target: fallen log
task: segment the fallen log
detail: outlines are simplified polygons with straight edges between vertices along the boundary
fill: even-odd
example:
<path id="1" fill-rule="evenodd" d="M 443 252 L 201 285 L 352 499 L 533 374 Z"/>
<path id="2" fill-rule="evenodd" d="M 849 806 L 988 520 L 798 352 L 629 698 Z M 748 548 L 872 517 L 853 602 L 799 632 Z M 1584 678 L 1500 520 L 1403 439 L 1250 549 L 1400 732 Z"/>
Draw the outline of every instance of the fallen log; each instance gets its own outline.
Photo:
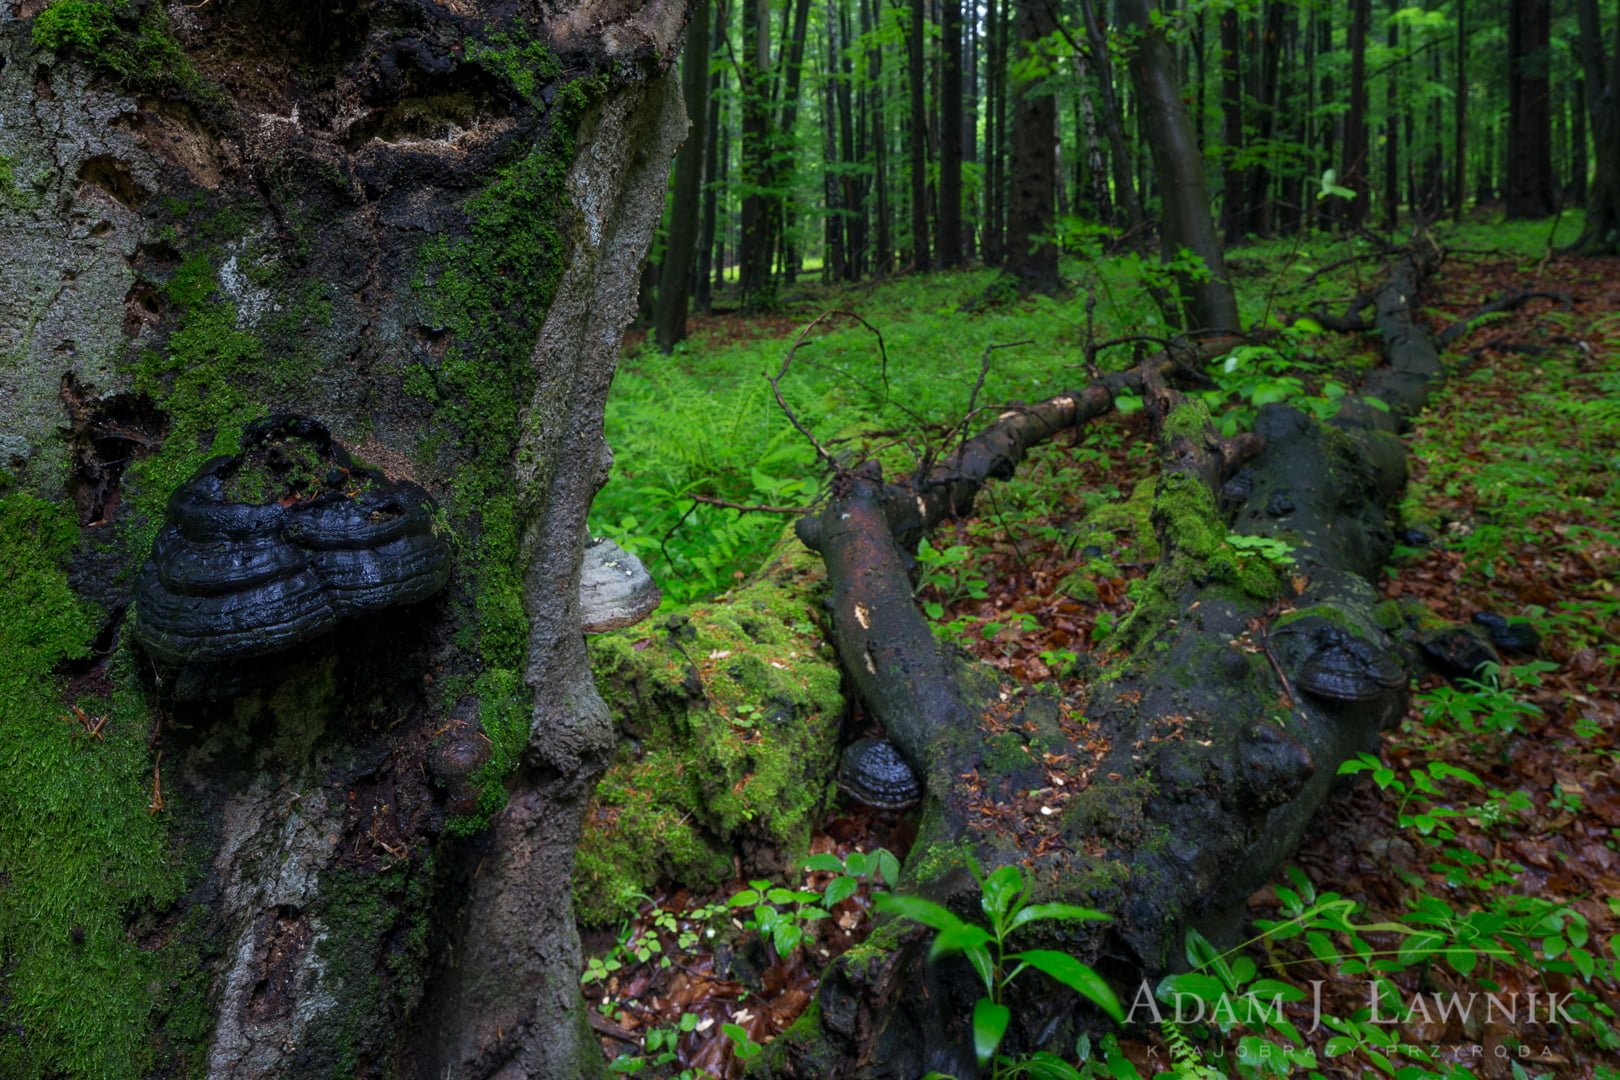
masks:
<path id="1" fill-rule="evenodd" d="M 827 562 L 834 641 L 852 684 L 924 781 L 925 794 L 904 885 L 975 919 L 978 885 L 964 869 L 970 856 L 986 868 L 1017 862 L 1032 871 L 1039 902 L 1070 902 L 1110 912 L 1110 924 L 1055 924 L 1019 944 L 1068 951 L 1129 988 L 1175 965 L 1188 927 L 1213 927 L 1272 874 L 1297 843 L 1346 757 L 1376 745 L 1377 734 L 1405 710 L 1408 679 L 1402 655 L 1375 622 L 1375 579 L 1393 544 L 1387 511 L 1405 482 L 1405 452 L 1393 432 L 1423 401 L 1441 370 L 1433 346 L 1410 317 L 1424 262 L 1407 255 L 1375 297 L 1386 363 L 1328 424 L 1281 405 L 1263 408 L 1250 435 L 1221 439 L 1203 407 L 1172 390 L 1173 358 L 1165 355 L 1029 409 L 1010 411 L 946 463 L 905 483 L 887 484 L 872 464 L 838 474 L 828 506 L 800 523 L 799 534 Z M 966 508 L 987 478 L 1006 475 L 1035 441 L 1105 413 L 1123 387 L 1141 392 L 1157 433 L 1162 463 L 1151 511 L 1162 554 L 1118 640 L 1130 651 L 1113 675 L 1091 688 L 1083 716 L 1064 702 L 998 685 L 993 672 L 938 644 L 911 595 L 912 550 L 927 525 Z M 925 963 L 925 932 L 889 922 L 826 973 L 818 1016 L 772 1054 L 771 1075 L 916 1076 L 934 1069 L 964 1078 L 977 1075 L 967 1018 L 978 990 L 964 965 Z M 1068 995 L 1026 993 L 1016 1004 L 1008 1048 L 1066 1045 L 1083 1021 Z M 1233 535 L 1269 538 L 1290 549 L 1290 565 L 1269 562 L 1230 542 Z M 1222 511 L 1221 485 L 1240 465 L 1246 470 L 1235 518 Z"/>

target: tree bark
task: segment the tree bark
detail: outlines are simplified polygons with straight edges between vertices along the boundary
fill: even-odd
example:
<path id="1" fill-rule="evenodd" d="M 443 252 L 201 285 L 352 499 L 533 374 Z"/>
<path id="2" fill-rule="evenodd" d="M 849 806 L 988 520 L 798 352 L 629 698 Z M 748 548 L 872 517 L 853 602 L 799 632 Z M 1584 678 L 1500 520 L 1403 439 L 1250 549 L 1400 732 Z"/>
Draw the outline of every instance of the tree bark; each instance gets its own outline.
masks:
<path id="1" fill-rule="evenodd" d="M 1620 254 L 1620 14 L 1616 18 L 1617 30 L 1614 51 L 1605 59 L 1597 0 L 1578 0 L 1577 7 L 1584 94 L 1589 114 L 1593 154 L 1593 177 L 1586 200 L 1586 226 L 1574 249 L 1586 254 Z"/>
<path id="2" fill-rule="evenodd" d="M 1092 0 L 1080 0 L 1080 8 L 1096 70 L 1103 115 L 1103 126 L 1109 141 L 1115 199 L 1125 206 L 1130 227 L 1139 228 L 1146 219 L 1138 189 L 1131 179 L 1131 156 L 1125 139 L 1123 122 L 1124 112 L 1115 91 L 1113 67 L 1107 37 L 1099 20 Z"/>
<path id="3" fill-rule="evenodd" d="M 1399 118 L 1397 108 L 1399 93 L 1398 64 L 1392 60 L 1386 77 L 1384 134 L 1385 142 L 1384 191 L 1383 195 L 1384 227 L 1388 232 L 1397 228 L 1399 212 Z M 1395 17 L 1399 0 L 1391 0 L 1386 30 L 1386 43 L 1391 57 L 1395 55 L 1399 42 L 1399 28 Z"/>
<path id="4" fill-rule="evenodd" d="M 1454 220 L 1461 222 L 1467 199 L 1467 96 L 1468 92 L 1467 57 L 1467 15 L 1466 0 L 1458 0 L 1454 63 L 1455 73 L 1453 120 L 1454 128 L 1454 170 L 1452 195 Z"/>
<path id="5" fill-rule="evenodd" d="M 1012 150 L 1009 173 L 1010 196 L 1004 266 L 1025 292 L 1056 293 L 1061 286 L 1056 245 L 1053 238 L 1055 193 L 1057 170 L 1054 149 L 1056 141 L 1056 99 L 1050 90 L 1031 79 L 1015 82 L 1009 79 L 1008 87 L 1012 100 Z M 1046 0 L 1016 0 L 1019 53 L 1031 51 L 1056 28 L 1055 16 Z"/>
<path id="6" fill-rule="evenodd" d="M 915 271 L 926 271 L 932 267 L 929 239 L 927 168 L 927 148 L 928 114 L 926 106 L 925 61 L 925 7 L 927 0 L 910 0 L 910 31 L 907 37 L 909 112 L 908 140 L 910 160 L 909 182 L 911 231 L 911 268 Z"/>
<path id="7" fill-rule="evenodd" d="M 1221 12 L 1220 20 L 1223 177 L 1221 218 L 1225 242 L 1230 245 L 1240 243 L 1243 238 L 1244 211 L 1243 174 L 1240 159 L 1243 147 L 1243 94 L 1241 76 L 1241 60 L 1239 14 L 1236 8 L 1229 8 Z"/>
<path id="8" fill-rule="evenodd" d="M 111 12 L 91 39 L 60 13 L 0 22 L 0 153 L 26 180 L 0 194 L 10 284 L 0 295 L 6 462 L 5 537 L 20 510 L 61 542 L 65 566 L 43 549 L 28 581 L 77 613 L 44 653 L 4 638 L 6 821 L 4 1060 L 15 1075 L 372 1076 L 455 1064 L 458 1076 L 579 1075 L 596 1051 L 584 1032 L 569 885 L 574 836 L 610 730 L 584 658 L 577 588 L 586 510 L 610 460 L 601 433 L 605 396 L 683 121 L 669 65 L 678 50 L 686 6 L 561 4 L 533 17 L 501 5 L 229 8 L 152 4 Z M 171 492 L 214 456 L 236 453 L 249 420 L 281 412 L 313 416 L 394 482 L 413 479 L 438 502 L 437 528 L 458 535 L 446 597 L 363 620 L 259 662 L 174 670 L 143 653 L 124 617 Z M 55 757 L 51 798 L 13 802 L 25 755 L 67 745 L 60 716 L 73 705 L 107 715 L 103 741 Z M 20 878 L 17 836 L 49 851 L 52 875 Z M 454 980 L 448 930 L 463 899 L 479 914 L 459 929 Z M 161 49 L 164 63 L 128 74 L 135 49 Z M 411 1048 L 412 1027 L 443 1037 Z M 71 905 L 50 891 L 78 881 Z M 74 926 L 86 948 L 66 950 Z"/>
<path id="9" fill-rule="evenodd" d="M 1550 215 L 1554 209 L 1552 182 L 1550 92 L 1548 76 L 1551 0 L 1509 0 L 1509 134 L 1508 173 L 1505 184 L 1506 213 L 1509 218 L 1529 218 Z"/>
<path id="10" fill-rule="evenodd" d="M 963 112 L 962 39 L 963 26 L 961 0 L 943 0 L 940 112 L 940 162 L 939 261 L 941 268 L 954 268 L 961 265 L 963 254 L 962 215 Z"/>
<path id="11" fill-rule="evenodd" d="M 1344 224 L 1351 228 L 1359 227 L 1365 220 L 1370 201 L 1368 164 L 1368 91 L 1366 77 L 1366 50 L 1370 0 L 1352 0 L 1351 17 L 1348 44 L 1351 56 L 1349 108 L 1345 116 L 1343 155 L 1339 182 L 1354 193 L 1343 201 L 1342 216 Z"/>
<path id="12" fill-rule="evenodd" d="M 706 313 L 711 310 L 715 276 L 718 191 L 722 184 L 723 159 L 721 155 L 721 89 L 723 85 L 723 69 L 715 69 L 710 73 L 706 87 L 707 113 L 703 128 L 705 139 L 704 179 L 702 193 L 702 222 L 698 250 L 693 302 L 697 310 Z M 718 51 L 725 38 L 729 9 L 722 0 L 714 0 L 715 9 L 709 46 L 709 58 Z"/>
<path id="13" fill-rule="evenodd" d="M 655 337 L 658 348 L 667 355 L 685 335 L 701 213 L 701 183 L 706 145 L 707 92 L 709 79 L 709 0 L 697 0 L 683 55 L 682 79 L 684 103 L 692 124 L 675 162 L 674 191 L 654 315 Z"/>
<path id="14" fill-rule="evenodd" d="M 1258 133 L 1263 155 L 1251 166 L 1247 183 L 1248 192 L 1245 231 L 1257 235 L 1268 235 L 1272 229 L 1271 175 L 1268 160 L 1271 153 L 1269 147 L 1275 133 L 1278 104 L 1280 59 L 1283 33 L 1283 17 L 1288 5 L 1280 0 L 1271 0 L 1266 9 L 1265 25 L 1260 47 L 1257 105 L 1259 114 Z"/>
<path id="15" fill-rule="evenodd" d="M 770 300 L 771 213 L 768 192 L 772 184 L 772 164 L 769 81 L 770 57 L 768 0 L 741 0 L 743 48 L 744 52 L 738 70 L 741 117 L 741 157 L 740 178 L 743 186 L 738 255 L 740 304 L 745 311 L 755 311 Z"/>
<path id="16" fill-rule="evenodd" d="M 1184 312 L 1189 327 L 1211 330 L 1236 330 L 1239 325 L 1236 303 L 1214 227 L 1204 183 L 1202 159 L 1197 150 L 1163 30 L 1151 21 L 1146 0 L 1121 0 L 1121 23 L 1139 34 L 1130 62 L 1132 78 L 1144 114 L 1163 206 L 1163 249 L 1167 262 L 1184 247 L 1202 260 L 1206 274 L 1178 273 Z"/>

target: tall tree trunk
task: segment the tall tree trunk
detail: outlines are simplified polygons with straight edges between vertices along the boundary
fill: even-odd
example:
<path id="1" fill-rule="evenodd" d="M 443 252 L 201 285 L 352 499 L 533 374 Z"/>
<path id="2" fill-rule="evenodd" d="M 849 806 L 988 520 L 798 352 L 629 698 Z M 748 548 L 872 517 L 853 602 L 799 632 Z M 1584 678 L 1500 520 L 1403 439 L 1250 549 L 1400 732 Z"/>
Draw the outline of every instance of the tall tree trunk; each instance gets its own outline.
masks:
<path id="1" fill-rule="evenodd" d="M 1184 247 L 1202 259 L 1207 273 L 1198 279 L 1183 273 L 1179 278 L 1185 316 L 1190 328 L 1233 331 L 1240 327 L 1236 303 L 1213 222 L 1203 176 L 1203 165 L 1186 111 L 1163 28 L 1152 21 L 1147 0 L 1120 0 L 1119 9 L 1122 26 L 1139 34 L 1130 61 L 1131 75 L 1143 113 L 1163 206 L 1162 242 L 1167 259 Z"/>
<path id="2" fill-rule="evenodd" d="M 797 215 L 792 203 L 797 160 L 796 130 L 799 112 L 809 7 L 809 0 L 796 0 L 792 6 L 793 20 L 786 47 L 786 58 L 782 75 L 783 91 L 779 105 L 780 114 L 776 129 L 776 147 L 772 157 L 772 180 L 780 190 L 773 200 L 782 237 L 784 279 L 792 283 L 798 271 L 800 255 L 794 230 Z"/>
<path id="3" fill-rule="evenodd" d="M 743 189 L 738 253 L 740 306 L 746 311 L 756 310 L 768 301 L 771 248 L 771 224 L 770 201 L 772 143 L 770 119 L 769 75 L 770 69 L 769 0 L 741 0 L 744 53 L 737 73 L 741 100 L 741 178 Z"/>
<path id="4" fill-rule="evenodd" d="M 1222 107 L 1223 113 L 1222 150 L 1223 170 L 1221 223 L 1226 244 L 1237 244 L 1243 240 L 1244 209 L 1243 173 L 1240 160 L 1243 144 L 1243 91 L 1241 75 L 1241 38 L 1238 10 L 1234 6 L 1223 11 L 1220 18 Z"/>
<path id="5" fill-rule="evenodd" d="M 1053 215 L 1057 169 L 1054 151 L 1056 136 L 1056 99 L 1050 89 L 1039 84 L 1043 79 L 1008 80 L 1012 102 L 1012 151 L 1009 176 L 1010 198 L 1004 268 L 1017 279 L 1022 290 L 1052 294 L 1060 288 L 1057 250 L 1053 237 Z M 1026 54 L 1055 31 L 1055 18 L 1047 0 L 1017 0 L 1019 53 Z"/>
<path id="6" fill-rule="evenodd" d="M 1588 167 L 1585 85 L 1584 79 L 1576 79 L 1571 96 L 1570 141 L 1570 170 L 1569 187 L 1572 200 L 1583 205 L 1587 197 Z"/>
<path id="7" fill-rule="evenodd" d="M 828 166 L 823 171 L 823 187 L 826 255 L 823 281 L 840 281 L 849 279 L 845 242 L 846 218 L 842 196 L 844 179 L 831 165 L 839 161 L 838 142 L 839 111 L 838 106 L 838 78 L 841 49 L 840 23 L 837 0 L 829 0 L 822 28 L 826 42 L 822 85 L 823 157 Z"/>
<path id="8" fill-rule="evenodd" d="M 845 215 L 846 271 L 845 280 L 859 279 L 868 243 L 866 204 L 871 182 L 860 175 L 862 165 L 868 162 L 864 142 L 868 128 L 863 119 L 858 123 L 853 86 L 854 70 L 848 42 L 852 39 L 853 24 L 848 0 L 837 0 L 835 15 L 839 41 L 844 46 L 839 50 L 838 65 L 839 76 L 836 86 L 837 123 L 842 152 L 828 159 L 843 162 L 840 180 L 840 205 Z M 863 103 L 872 99 L 871 89 L 863 88 L 861 99 Z M 874 168 L 881 176 L 881 166 L 874 161 Z"/>
<path id="9" fill-rule="evenodd" d="M 1110 198 L 1103 147 L 1099 133 L 1095 108 L 1090 91 L 1091 80 L 1084 50 L 1075 49 L 1074 54 L 1077 108 L 1080 114 L 1078 138 L 1080 156 L 1085 164 L 1084 172 L 1089 178 L 1094 213 L 1099 221 L 1113 223 L 1114 209 Z"/>
<path id="10" fill-rule="evenodd" d="M 1340 171 L 1340 183 L 1355 193 L 1344 201 L 1342 212 L 1344 224 L 1352 227 L 1361 225 L 1365 220 L 1369 201 L 1367 160 L 1368 156 L 1366 53 L 1370 0 L 1352 0 L 1352 12 L 1348 43 L 1351 59 L 1349 81 L 1350 99 L 1345 121 L 1342 165 Z"/>
<path id="11" fill-rule="evenodd" d="M 1107 37 L 1099 20 L 1093 0 L 1080 0 L 1080 7 L 1095 68 L 1103 115 L 1103 127 L 1109 141 L 1115 200 L 1126 208 L 1130 226 L 1135 230 L 1146 221 L 1138 186 L 1131 179 L 1131 156 L 1126 142 L 1122 107 L 1115 91 L 1114 75 Z"/>
<path id="12" fill-rule="evenodd" d="M 1249 173 L 1245 231 L 1259 235 L 1269 234 L 1272 226 L 1269 159 L 1271 154 L 1270 145 L 1275 133 L 1281 44 L 1284 12 L 1290 5 L 1283 0 L 1270 0 L 1266 8 L 1264 31 L 1261 39 L 1258 78 L 1258 133 L 1261 151 L 1265 156 L 1256 160 Z"/>
<path id="13" fill-rule="evenodd" d="M 1552 183 L 1550 93 L 1548 76 L 1551 0 L 1509 0 L 1509 156 L 1504 207 L 1509 218 L 1530 218 L 1548 215 L 1554 210 Z"/>
<path id="14" fill-rule="evenodd" d="M 203 1076 L 233 1080 L 340 1075 L 579 1076 L 600 1059 L 577 991 L 580 957 L 569 883 L 586 800 L 612 747 L 612 727 L 586 661 L 579 583 L 588 508 L 611 462 L 602 427 L 606 394 L 684 123 L 674 61 L 686 5 L 561 3 L 544 8 L 468 0 L 457 5 L 80 5 L 105 16 L 93 49 L 63 21 L 6 14 L 0 25 L 0 147 L 28 186 L 0 194 L 6 285 L 0 292 L 7 482 L 0 503 L 6 610 L 28 615 L 0 626 L 0 828 L 3 1057 L 7 1076 Z M 278 468 L 284 451 L 317 462 L 327 490 L 311 505 Z M 100 741 L 72 748 L 60 717 L 74 705 L 105 717 Z M 135 77 L 116 59 L 157 47 L 164 60 Z M 324 613 L 398 603 L 334 629 Z M 229 455 L 245 488 L 221 492 L 218 455 Z M 334 126 L 330 101 L 365 102 L 366 112 Z M 350 461 L 345 445 L 387 469 Z"/>
<path id="15" fill-rule="evenodd" d="M 707 84 L 707 112 L 704 124 L 705 156 L 701 234 L 698 245 L 698 258 L 693 303 L 697 310 L 707 313 L 712 306 L 717 216 L 717 193 L 720 186 L 721 154 L 721 90 L 724 76 L 723 69 L 717 68 L 710 73 Z M 706 63 L 718 51 L 725 38 L 729 9 L 723 0 L 714 0 L 716 9 L 712 22 L 712 31 Z"/>
<path id="16" fill-rule="evenodd" d="M 1455 46 L 1454 135 L 1454 175 L 1452 196 L 1455 220 L 1461 222 L 1467 198 L 1467 97 L 1468 89 L 1467 66 L 1467 15 L 1466 0 L 1457 0 L 1457 25 Z"/>
<path id="17" fill-rule="evenodd" d="M 1336 158 L 1338 123 L 1337 115 L 1326 115 L 1320 122 L 1320 148 L 1319 164 L 1322 169 L 1333 168 Z M 1333 37 L 1335 5 L 1323 5 L 1317 17 L 1317 59 L 1330 56 L 1334 52 Z M 1316 101 L 1315 113 L 1321 113 L 1331 104 L 1336 104 L 1337 100 L 1332 64 L 1324 61 L 1319 64 L 1321 70 L 1320 91 Z M 1312 206 L 1318 208 L 1318 218 L 1325 217 L 1323 201 L 1311 199 Z"/>
<path id="18" fill-rule="evenodd" d="M 928 113 L 926 108 L 925 15 L 926 0 L 910 0 L 910 31 L 907 36 L 909 92 L 909 122 L 911 249 L 911 268 L 917 271 L 926 271 L 932 267 L 929 240 L 927 170 L 927 153 Z"/>
<path id="19" fill-rule="evenodd" d="M 979 71 L 981 38 L 976 3 L 969 3 L 969 16 L 964 25 L 967 44 L 964 70 L 966 87 L 961 127 L 962 134 L 963 158 L 966 163 L 976 164 L 980 161 L 978 141 L 980 75 Z M 967 200 L 964 209 L 964 259 L 971 261 L 978 255 L 977 227 L 979 220 L 977 191 L 975 197 Z M 979 185 L 982 189 L 982 171 Z"/>
<path id="20" fill-rule="evenodd" d="M 1383 204 L 1384 228 L 1389 232 L 1397 229 L 1399 210 L 1399 117 L 1397 108 L 1399 96 L 1399 63 L 1393 59 L 1398 49 L 1399 41 L 1399 27 L 1395 16 L 1400 0 L 1390 0 L 1386 32 L 1386 43 L 1390 56 L 1385 84 L 1385 117 L 1384 126 L 1385 148 Z"/>
<path id="21" fill-rule="evenodd" d="M 655 337 L 658 348 L 667 355 L 677 341 L 684 340 L 700 219 L 700 191 L 706 141 L 710 0 L 696 0 L 682 61 L 683 96 L 691 126 L 676 160 L 674 190 L 654 315 Z"/>
<path id="22" fill-rule="evenodd" d="M 940 267 L 953 268 L 961 265 L 963 249 L 962 228 L 962 169 L 963 155 L 962 0 L 942 0 L 943 7 L 940 91 L 940 194 L 938 255 Z"/>
<path id="23" fill-rule="evenodd" d="M 1589 115 L 1595 169 L 1586 200 L 1586 228 L 1574 247 L 1585 254 L 1620 254 L 1620 11 L 1616 14 L 1615 48 L 1605 59 L 1597 0 L 1577 0 L 1584 93 Z"/>
<path id="24" fill-rule="evenodd" d="M 871 138 L 875 203 L 871 268 L 874 275 L 887 275 L 893 268 L 895 259 L 891 222 L 887 150 L 887 111 L 885 105 L 886 93 L 883 82 L 883 47 L 878 43 L 869 54 L 869 79 L 873 89 L 871 101 Z M 871 11 L 870 20 L 866 26 L 868 32 L 876 29 L 881 13 L 877 0 L 871 0 L 869 9 L 863 2 L 863 11 Z"/>
<path id="25" fill-rule="evenodd" d="M 985 263 L 999 266 L 1004 255 L 1003 204 L 1005 165 L 1004 146 L 1007 6 L 1010 0 L 986 0 L 986 22 L 988 35 L 986 141 L 987 172 L 984 198 L 983 245 Z"/>

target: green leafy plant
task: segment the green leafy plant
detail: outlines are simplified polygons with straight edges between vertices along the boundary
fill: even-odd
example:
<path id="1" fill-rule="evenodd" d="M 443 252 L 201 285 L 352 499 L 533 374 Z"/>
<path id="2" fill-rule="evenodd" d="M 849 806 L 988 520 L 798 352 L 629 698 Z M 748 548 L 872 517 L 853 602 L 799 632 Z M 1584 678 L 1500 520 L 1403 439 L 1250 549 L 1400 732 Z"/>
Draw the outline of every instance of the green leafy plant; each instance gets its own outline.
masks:
<path id="1" fill-rule="evenodd" d="M 924 601 L 922 607 L 929 618 L 936 620 L 943 618 L 945 609 L 963 599 L 983 599 L 987 597 L 988 582 L 971 566 L 972 550 L 968 545 L 958 544 L 940 550 L 925 537 L 919 544 L 917 558 L 920 568 L 917 591 L 931 590 L 941 599 Z"/>
<path id="2" fill-rule="evenodd" d="M 1279 568 L 1292 567 L 1295 563 L 1293 555 L 1294 547 L 1285 541 L 1271 537 L 1243 535 L 1233 533 L 1226 537 L 1226 542 L 1238 552 L 1240 558 L 1250 557 L 1257 558 Z"/>
<path id="3" fill-rule="evenodd" d="M 739 891 L 728 899 L 727 906 L 733 909 L 746 909 L 748 913 L 741 923 L 745 929 L 756 931 L 778 957 L 785 957 L 800 947 L 804 940 L 806 927 L 809 923 L 827 917 L 828 911 L 820 905 L 821 895 L 813 891 L 775 886 L 767 879 L 749 881 L 749 888 Z"/>
<path id="4" fill-rule="evenodd" d="M 1124 1013 L 1112 989 L 1092 968 L 1066 953 L 1041 949 L 1010 951 L 1010 939 L 1019 929 L 1041 921 L 1096 921 L 1110 918 L 1102 912 L 1069 904 L 1031 902 L 1031 882 L 1020 865 L 1002 866 L 986 876 L 971 859 L 967 865 L 980 886 L 981 906 L 987 926 L 966 922 L 941 904 L 916 896 L 892 894 L 879 900 L 879 910 L 923 924 L 936 931 L 929 960 L 961 953 L 985 988 L 973 1009 L 972 1026 L 976 1056 L 981 1067 L 989 1066 L 995 1078 L 1032 1070 L 998 1053 L 1012 1015 L 1004 1000 L 1008 988 L 1025 970 L 1039 970 L 1089 1000 L 1117 1021 L 1123 1022 Z M 1050 1060 L 1063 1064 L 1053 1054 L 1042 1055 L 1042 1066 L 1052 1068 Z"/>
<path id="5" fill-rule="evenodd" d="M 886 849 L 880 848 L 870 854 L 852 850 L 843 860 L 831 853 L 813 854 L 803 863 L 805 870 L 830 872 L 836 875 L 825 886 L 821 895 L 821 906 L 828 910 L 857 893 L 863 885 L 874 888 L 881 883 L 893 888 L 898 884 L 900 869 L 899 859 Z"/>

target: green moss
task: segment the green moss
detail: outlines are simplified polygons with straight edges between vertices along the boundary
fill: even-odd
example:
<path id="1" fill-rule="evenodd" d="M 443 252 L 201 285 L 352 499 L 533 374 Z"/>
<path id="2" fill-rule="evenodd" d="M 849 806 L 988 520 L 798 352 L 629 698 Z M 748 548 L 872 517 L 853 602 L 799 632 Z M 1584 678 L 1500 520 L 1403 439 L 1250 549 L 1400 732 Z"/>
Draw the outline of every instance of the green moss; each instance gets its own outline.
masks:
<path id="1" fill-rule="evenodd" d="M 480 813 L 454 827 L 464 832 L 478 828 L 505 802 L 500 784 L 516 765 L 527 730 L 528 703 L 517 721 L 517 702 L 530 700 L 521 679 L 529 630 L 522 599 L 519 510 L 510 482 L 525 409 L 543 415 L 546 403 L 532 404 L 534 373 L 530 354 L 564 266 L 568 243 L 559 229 L 566 204 L 566 174 L 574 155 L 574 129 L 592 97 L 580 84 L 601 88 L 597 80 L 575 80 L 552 108 L 545 135 L 529 154 L 500 170 L 492 182 L 466 202 L 467 234 L 435 237 L 423 247 L 414 284 L 434 324 L 450 332 L 448 349 L 436 365 L 412 365 L 405 373 L 404 391 L 434 404 L 439 437 L 435 450 L 453 463 L 453 489 L 445 508 L 458 533 L 473 538 L 466 555 L 472 592 L 464 598 L 463 620 L 475 637 L 464 643 L 482 655 L 485 669 L 478 691 L 496 752 L 481 774 Z M 498 34 L 468 45 L 468 59 L 503 78 L 525 99 L 536 103 L 543 84 L 561 74 L 560 62 L 539 43 L 516 44 L 508 35 Z"/>
<path id="2" fill-rule="evenodd" d="M 557 56 L 538 41 L 521 41 L 504 32 L 499 32 L 482 39 L 468 39 L 464 45 L 466 58 L 500 78 L 534 108 L 544 108 L 541 92 L 546 84 L 562 74 L 562 64 Z"/>
<path id="3" fill-rule="evenodd" d="M 322 877 L 319 907 L 314 911 L 325 931 L 314 948 L 323 962 L 322 980 L 325 988 L 341 1002 L 321 1025 L 314 1025 L 303 1049 L 306 1059 L 327 1065 L 327 1075 L 335 1078 L 356 1076 L 360 1063 L 357 1048 L 378 1041 L 372 1027 L 379 1016 L 397 1015 L 414 1000 L 426 967 L 427 913 L 425 890 L 432 873 L 431 861 L 426 861 L 413 873 L 403 865 L 377 873 L 338 868 Z M 374 954 L 378 941 L 389 943 L 379 967 Z"/>
<path id="4" fill-rule="evenodd" d="M 145 1074 L 153 1051 L 146 1038 L 154 1010 L 166 1007 L 171 983 L 162 958 L 142 948 L 125 924 L 131 912 L 170 905 L 180 894 L 182 871 L 166 844 L 165 820 L 148 812 L 153 777 L 146 747 L 150 723 L 141 695 L 125 687 L 104 698 L 82 697 L 77 704 L 92 718 L 106 717 L 100 740 L 75 734 L 83 728 L 63 703 L 53 670 L 62 662 L 87 655 L 95 624 L 71 591 L 61 566 L 78 535 L 70 516 L 59 507 L 16 492 L 0 500 L 0 734 L 0 861 L 6 880 L 0 892 L 0 953 L 6 960 L 6 991 L 0 1009 L 0 1075 L 128 1078 Z"/>
<path id="5" fill-rule="evenodd" d="M 1200 442 L 1213 429 L 1209 411 L 1202 401 L 1195 399 L 1187 399 L 1184 403 L 1171 411 L 1164 421 L 1162 431 L 1164 436 L 1172 438 L 1184 438 Z"/>
<path id="6" fill-rule="evenodd" d="M 715 604 L 698 606 L 675 618 L 675 626 L 626 631 L 591 639 L 592 668 L 622 730 L 633 740 L 598 785 L 579 850 L 575 902 L 584 922 L 606 923 L 632 909 L 636 893 L 649 892 L 660 879 L 675 879 L 692 888 L 715 884 L 730 872 L 734 853 L 761 847 L 785 856 L 804 853 L 818 812 L 825 805 L 844 706 L 838 669 L 809 621 L 805 593 L 775 577 L 757 581 Z M 809 555 L 788 555 L 790 565 L 808 568 Z"/>
<path id="7" fill-rule="evenodd" d="M 127 0 L 57 0 L 35 18 L 31 34 L 35 48 L 74 53 L 87 64 L 102 70 L 127 88 L 202 98 L 220 99 L 218 91 L 205 81 L 171 35 L 164 5 L 146 3 L 137 13 Z"/>

